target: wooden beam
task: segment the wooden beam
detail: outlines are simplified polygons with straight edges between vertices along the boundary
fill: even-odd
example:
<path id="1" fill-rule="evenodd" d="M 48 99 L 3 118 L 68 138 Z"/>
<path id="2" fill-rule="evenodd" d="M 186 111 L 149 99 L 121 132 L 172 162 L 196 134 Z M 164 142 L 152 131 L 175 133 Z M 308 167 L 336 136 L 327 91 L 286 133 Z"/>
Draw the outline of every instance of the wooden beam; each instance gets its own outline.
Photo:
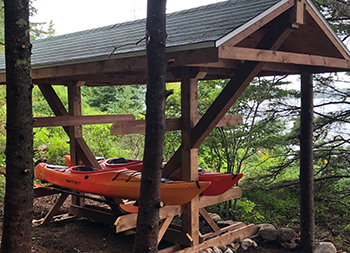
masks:
<path id="1" fill-rule="evenodd" d="M 38 80 L 43 79 L 58 80 L 65 77 L 71 77 L 70 80 L 79 80 L 78 77 L 85 76 L 85 79 L 89 79 L 88 76 L 92 75 L 105 74 L 119 72 L 127 72 L 145 70 L 146 66 L 146 56 L 142 56 L 126 58 L 120 58 L 126 56 L 124 55 L 117 59 L 108 59 L 100 61 L 59 66 L 43 68 L 36 68 L 32 69 L 32 78 L 34 83 Z M 217 49 L 214 45 L 212 48 L 208 48 L 190 50 L 178 52 L 167 52 L 167 59 L 174 59 L 172 66 L 182 66 L 188 64 L 192 64 L 209 62 L 213 62 L 217 61 Z"/>
<path id="2" fill-rule="evenodd" d="M 206 241 L 200 244 L 177 251 L 175 252 L 178 253 L 187 253 L 200 252 L 200 251 L 214 246 L 218 247 L 230 244 L 240 237 L 245 238 L 253 235 L 257 233 L 258 229 L 257 225 L 252 224 L 232 231 L 230 231 L 222 235 Z"/>
<path id="3" fill-rule="evenodd" d="M 111 135 L 121 135 L 132 134 L 145 133 L 145 120 L 123 120 L 115 122 L 111 127 L 110 132 Z M 216 127 L 233 126 L 240 125 L 244 124 L 241 115 L 226 115 L 217 123 Z M 182 118 L 173 118 L 171 119 L 166 119 L 166 131 L 173 131 L 182 129 Z M 201 117 L 197 117 L 196 121 L 199 121 Z"/>
<path id="4" fill-rule="evenodd" d="M 43 225 L 47 224 L 51 221 L 53 217 L 57 212 L 69 195 L 68 193 L 62 193 L 59 197 L 46 215 L 41 223 Z"/>
<path id="5" fill-rule="evenodd" d="M 42 84 L 38 85 L 39 88 L 49 105 L 53 112 L 56 116 L 69 116 L 68 113 L 63 104 L 60 100 L 53 88 L 50 84 Z M 67 127 L 66 132 L 68 132 L 68 128 Z"/>
<path id="6" fill-rule="evenodd" d="M 258 22 L 249 22 L 246 24 L 244 26 L 236 35 L 227 41 L 223 44 L 221 45 L 230 46 L 234 46 L 252 34 L 277 17 L 289 9 L 295 4 L 294 0 L 289 0 L 281 6 L 280 6 L 267 14 L 267 15 L 261 17 L 256 21 Z"/>
<path id="7" fill-rule="evenodd" d="M 40 84 L 42 85 L 38 85 L 42 93 L 47 101 L 48 101 L 49 105 L 53 111 L 56 116 L 61 116 L 68 117 L 75 116 L 73 112 L 72 114 L 74 115 L 69 115 L 63 104 L 50 84 Z M 81 140 L 77 140 L 79 141 L 73 144 L 76 145 L 83 145 L 80 147 L 78 147 L 78 149 L 81 153 L 80 154 L 82 158 L 86 163 L 84 164 L 91 166 L 97 166 L 99 169 L 99 165 L 91 151 L 87 146 L 84 140 L 83 139 Z M 70 130 L 70 128 L 66 126 L 63 126 L 63 128 L 68 135 L 69 137 L 69 132 L 72 131 L 76 131 L 73 129 Z M 75 95 L 72 95 L 72 99 L 74 99 Z M 77 106 L 72 104 L 71 107 Z M 83 152 L 87 152 L 86 154 Z M 80 116 L 82 115 L 77 115 Z"/>
<path id="8" fill-rule="evenodd" d="M 191 131 L 191 148 L 198 148 L 205 139 L 229 109 L 233 105 L 253 79 L 262 70 L 263 64 L 262 62 L 254 61 L 245 61 L 234 76 L 225 87 L 212 104 L 201 119 Z M 271 27 L 258 44 L 257 49 L 266 49 L 277 50 L 288 37 L 292 31 L 292 28 L 280 27 Z M 163 175 L 173 175 L 178 168 L 177 165 L 181 164 L 181 156 L 176 152 L 163 169 Z M 183 149 L 182 145 L 179 149 Z"/>
<path id="9" fill-rule="evenodd" d="M 204 209 L 206 208 L 199 208 L 199 212 L 204 220 L 206 220 L 206 221 L 210 227 L 214 230 L 214 232 L 220 231 L 220 228 L 219 227 L 215 222 L 210 216 L 206 210 Z"/>
<path id="10" fill-rule="evenodd" d="M 95 168 L 100 168 L 100 166 L 96 159 L 95 155 L 93 154 L 83 138 L 81 137 L 77 137 L 76 139 L 75 137 L 76 147 L 77 151 L 81 158 L 81 161 L 82 159 L 84 165 L 91 166 Z"/>
<path id="11" fill-rule="evenodd" d="M 80 217 L 85 217 L 98 222 L 104 222 L 102 223 L 113 225 L 116 219 L 116 217 L 113 213 L 108 211 L 108 209 L 99 209 L 95 207 L 89 205 L 81 206 L 75 205 L 71 205 L 69 209 L 69 213 Z"/>
<path id="12" fill-rule="evenodd" d="M 198 114 L 198 79 L 191 78 L 191 68 L 185 66 L 181 71 L 181 111 L 183 123 L 182 134 L 182 153 L 181 180 L 186 181 L 198 181 L 198 148 L 191 148 L 191 130 L 197 122 Z M 199 224 L 198 201 L 198 197 L 195 197 L 189 202 L 183 205 L 182 224 L 182 229 L 184 233 L 189 234 L 192 239 L 192 245 L 197 245 L 199 242 Z"/>
<path id="13" fill-rule="evenodd" d="M 201 243 L 210 238 L 212 238 L 223 233 L 228 231 L 232 231 L 246 226 L 244 223 L 240 222 L 236 222 L 236 223 L 220 229 L 216 231 L 209 233 L 206 234 L 201 236 L 200 241 L 201 239 Z"/>
<path id="14" fill-rule="evenodd" d="M 242 196 L 242 190 L 238 187 L 234 187 L 221 195 L 215 196 L 203 196 L 199 197 L 198 207 L 201 208 L 211 205 L 238 198 Z M 116 231 L 117 233 L 131 229 L 136 227 L 137 213 L 132 213 L 134 214 L 129 214 L 118 217 L 114 224 L 116 227 Z M 165 206 L 160 209 L 159 214 L 160 220 L 165 219 L 168 217 L 177 215 L 182 213 L 182 206 Z"/>
<path id="15" fill-rule="evenodd" d="M 172 246 L 159 250 L 158 249 L 158 253 L 174 253 L 176 251 L 181 249 L 181 246 L 178 244 L 174 244 L 176 245 Z"/>
<path id="16" fill-rule="evenodd" d="M 75 126 L 80 125 L 103 124 L 108 124 L 120 121 L 129 120 L 135 120 L 135 116 L 132 114 L 114 114 L 112 115 L 97 115 L 75 116 L 64 116 L 50 117 L 46 117 L 34 118 L 33 127 L 43 127 L 64 126 Z"/>
<path id="17" fill-rule="evenodd" d="M 300 24 L 301 25 L 304 25 L 306 22 L 306 10 L 305 8 L 306 4 L 304 1 L 300 0 L 295 0 L 294 11 L 294 16 L 292 22 L 293 27 L 298 28 Z"/>
<path id="18" fill-rule="evenodd" d="M 68 112 L 69 116 L 73 117 L 76 116 L 81 116 L 82 112 L 81 103 L 81 87 L 75 85 L 76 83 L 75 81 L 71 81 L 66 83 L 68 87 Z M 75 126 L 69 126 L 68 128 L 68 132 L 70 140 L 70 153 L 71 165 L 76 165 L 80 164 L 81 156 L 82 155 L 78 155 L 77 149 L 76 138 L 82 138 L 82 127 L 81 125 L 77 125 Z M 91 165 L 89 164 L 85 164 L 89 166 Z M 74 199 L 76 198 L 78 197 L 74 197 Z"/>
<path id="19" fill-rule="evenodd" d="M 170 216 L 166 218 L 162 223 L 159 228 L 158 237 L 158 244 L 159 244 L 163 237 L 171 222 L 173 218 L 173 216 Z"/>
<path id="20" fill-rule="evenodd" d="M 137 213 L 132 213 L 134 214 L 129 214 L 118 217 L 114 224 L 116 227 L 116 233 L 117 233 L 131 229 L 136 227 Z M 181 206 L 165 206 L 161 208 L 160 207 L 159 214 L 160 220 L 165 219 L 169 217 L 172 217 L 181 213 Z"/>
<path id="21" fill-rule="evenodd" d="M 214 196 L 201 196 L 199 199 L 199 208 L 201 208 L 224 202 L 230 200 L 234 199 L 239 198 L 242 196 L 242 190 L 238 187 L 234 187 L 223 193 L 225 194 Z"/>
<path id="22" fill-rule="evenodd" d="M 219 48 L 219 57 L 223 59 L 255 61 L 268 62 L 273 63 L 294 64 L 310 66 L 317 66 L 335 68 L 343 68 L 345 71 L 350 69 L 350 59 L 343 59 L 321 56 L 303 54 L 284 52 L 268 50 L 256 49 L 245 48 L 237 47 L 230 47 L 224 46 Z"/>

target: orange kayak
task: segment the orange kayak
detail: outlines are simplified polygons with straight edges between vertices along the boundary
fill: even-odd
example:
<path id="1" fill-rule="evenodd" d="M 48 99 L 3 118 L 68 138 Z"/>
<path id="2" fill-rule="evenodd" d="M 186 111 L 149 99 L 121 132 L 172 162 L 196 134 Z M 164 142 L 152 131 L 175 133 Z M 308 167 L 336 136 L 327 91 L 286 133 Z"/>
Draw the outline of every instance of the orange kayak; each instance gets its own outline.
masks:
<path id="1" fill-rule="evenodd" d="M 88 193 L 90 193 L 107 197 L 137 200 L 139 197 L 141 173 L 133 170 L 122 169 L 120 170 L 98 170 L 94 168 L 86 166 L 76 166 L 70 167 L 54 165 L 50 165 L 46 163 L 39 163 L 35 168 L 35 175 L 37 179 L 49 182 L 55 185 Z M 208 181 L 194 182 L 177 181 L 169 180 L 164 180 L 161 184 L 161 199 L 165 205 L 180 205 L 188 202 L 207 188 L 212 183 Z"/>
<path id="2" fill-rule="evenodd" d="M 244 174 L 240 173 L 236 174 L 228 173 L 224 173 L 204 171 L 205 170 L 198 168 L 198 181 L 210 181 L 211 185 L 204 190 L 200 195 L 207 196 L 211 196 L 220 195 L 224 193 L 231 188 L 242 178 Z M 116 169 L 124 167 L 131 170 L 141 171 L 142 167 L 142 160 L 135 160 L 123 158 L 111 158 L 101 161 L 100 164 L 101 168 L 105 170 L 112 169 Z M 180 180 L 180 173 L 174 177 L 174 180 Z"/>
<path id="3" fill-rule="evenodd" d="M 220 195 L 224 193 L 231 188 L 242 178 L 244 174 L 240 173 L 236 174 L 228 173 L 224 173 L 204 171 L 205 170 L 198 168 L 198 181 L 210 181 L 211 185 L 204 190 L 200 195 L 207 196 L 211 196 Z M 141 171 L 142 169 L 142 160 L 138 160 L 128 159 L 120 157 L 121 158 L 111 158 L 99 161 L 100 166 L 104 170 L 113 170 L 117 169 L 126 168 L 130 170 Z M 174 177 L 174 180 L 180 180 L 180 173 Z"/>

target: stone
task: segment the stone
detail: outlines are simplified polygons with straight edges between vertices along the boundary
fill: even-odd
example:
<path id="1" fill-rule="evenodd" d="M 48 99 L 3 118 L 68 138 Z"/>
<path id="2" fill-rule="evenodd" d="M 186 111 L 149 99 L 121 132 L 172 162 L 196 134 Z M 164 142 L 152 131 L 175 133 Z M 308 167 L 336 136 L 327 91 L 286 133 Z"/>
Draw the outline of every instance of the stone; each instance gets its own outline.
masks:
<path id="1" fill-rule="evenodd" d="M 240 248 L 241 244 L 238 242 L 234 242 L 236 243 L 231 243 L 230 246 L 236 250 L 238 250 Z"/>
<path id="2" fill-rule="evenodd" d="M 294 229 L 290 228 L 280 228 L 278 229 L 277 230 L 277 240 L 281 242 L 286 242 L 291 241 L 293 240 L 295 236 L 295 232 Z"/>
<path id="3" fill-rule="evenodd" d="M 213 253 L 213 250 L 210 248 L 208 248 L 204 250 L 200 253 L 204 252 L 202 253 Z"/>
<path id="4" fill-rule="evenodd" d="M 293 240 L 286 242 L 280 242 L 280 245 L 285 248 L 292 249 L 296 248 L 297 247 L 297 243 Z"/>
<path id="5" fill-rule="evenodd" d="M 228 248 L 224 245 L 217 247 L 223 252 Z"/>
<path id="6" fill-rule="evenodd" d="M 313 253 L 337 253 L 337 250 L 334 245 L 330 242 L 318 242 L 320 243 L 315 243 L 313 251 Z"/>
<path id="7" fill-rule="evenodd" d="M 212 246 L 213 253 L 222 253 L 222 252 L 219 248 L 214 246 L 213 248 Z"/>
<path id="8" fill-rule="evenodd" d="M 228 248 L 223 252 L 226 253 L 235 253 L 229 248 Z M 236 251 L 235 250 L 235 252 L 236 252 Z"/>
<path id="9" fill-rule="evenodd" d="M 256 242 L 248 238 L 246 238 L 242 240 L 241 246 L 243 250 L 246 250 L 251 247 L 256 247 L 258 246 Z"/>
<path id="10" fill-rule="evenodd" d="M 260 228 L 258 233 L 262 239 L 269 241 L 275 241 L 277 238 L 277 229 L 271 224 L 261 224 Z"/>
<path id="11" fill-rule="evenodd" d="M 218 214 L 214 213 L 209 213 L 209 216 L 216 222 L 221 221 L 221 218 Z"/>
<path id="12" fill-rule="evenodd" d="M 241 243 L 242 242 L 242 238 L 240 237 L 238 237 L 235 241 L 235 243 Z"/>
<path id="13" fill-rule="evenodd" d="M 227 245 L 227 249 L 229 249 L 234 253 L 236 252 L 236 250 L 233 243 L 229 245 Z"/>

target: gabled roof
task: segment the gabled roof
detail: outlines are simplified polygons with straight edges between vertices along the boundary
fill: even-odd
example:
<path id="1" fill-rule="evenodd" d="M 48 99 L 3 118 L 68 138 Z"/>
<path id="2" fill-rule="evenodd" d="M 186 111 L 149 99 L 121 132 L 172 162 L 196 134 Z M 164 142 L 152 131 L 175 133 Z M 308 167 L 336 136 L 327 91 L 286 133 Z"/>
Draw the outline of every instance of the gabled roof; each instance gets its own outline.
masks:
<path id="1" fill-rule="evenodd" d="M 349 52 L 326 21 L 310 0 L 231 0 L 173 13 L 167 15 L 167 31 L 168 35 L 166 43 L 168 59 L 174 59 L 175 63 L 169 66 L 167 70 L 167 81 L 180 81 L 178 67 L 187 66 L 201 68 L 206 68 L 205 79 L 230 78 L 243 61 L 261 61 L 266 63 L 259 75 L 294 74 L 305 72 L 305 65 L 313 73 L 320 72 L 345 71 L 350 68 Z M 68 80 L 83 80 L 90 85 L 145 83 L 146 64 L 145 59 L 145 19 L 142 19 L 64 35 L 33 41 L 32 66 L 33 70 L 32 75 L 35 82 L 61 83 Z M 267 31 L 280 25 L 293 30 L 276 51 L 268 50 L 259 51 L 255 47 Z M 0 84 L 5 82 L 4 53 L 0 57 Z"/>
<path id="2" fill-rule="evenodd" d="M 59 65 L 63 63 L 72 63 L 84 61 L 107 59 L 108 55 L 114 50 L 114 46 L 118 47 L 121 46 L 114 54 L 119 54 L 139 52 L 145 50 L 145 42 L 143 41 L 137 45 L 122 46 L 130 43 L 134 44 L 145 36 L 145 19 L 129 22 L 121 23 L 84 31 L 32 41 L 33 46 L 32 63 L 33 67 L 40 66 L 48 66 Z M 191 9 L 173 13 L 167 15 L 167 29 L 168 37 L 166 42 L 168 48 L 183 46 L 190 48 L 207 47 L 208 45 L 199 45 L 207 42 L 210 46 L 214 46 L 216 42 L 247 22 L 277 4 L 279 0 L 234 0 L 209 5 Z M 0 69 L 4 69 L 4 65 L 1 65 Z"/>

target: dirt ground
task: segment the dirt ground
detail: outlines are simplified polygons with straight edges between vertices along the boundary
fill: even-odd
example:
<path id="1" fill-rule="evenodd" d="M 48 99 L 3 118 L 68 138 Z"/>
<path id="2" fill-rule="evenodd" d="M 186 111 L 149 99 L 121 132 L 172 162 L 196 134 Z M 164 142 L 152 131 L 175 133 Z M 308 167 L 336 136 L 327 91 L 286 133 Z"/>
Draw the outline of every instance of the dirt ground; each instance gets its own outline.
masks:
<path id="1" fill-rule="evenodd" d="M 33 248 L 32 252 L 39 253 L 108 253 L 124 253 L 133 252 L 134 234 L 118 233 L 116 235 L 114 226 L 104 224 L 84 219 L 77 219 L 73 220 L 54 222 L 47 225 L 33 226 Z M 55 200 L 55 196 L 47 196 L 35 199 L 34 206 L 34 219 L 38 220 L 44 217 Z M 236 252 L 257 253 L 280 253 L 299 252 L 296 250 L 288 250 L 274 243 L 266 243 L 260 242 L 258 248 L 252 248 L 247 251 L 240 249 Z M 59 213 L 67 213 L 70 200 L 68 198 L 61 208 Z M 172 245 L 167 242 L 162 241 L 160 247 L 166 247 Z"/>

